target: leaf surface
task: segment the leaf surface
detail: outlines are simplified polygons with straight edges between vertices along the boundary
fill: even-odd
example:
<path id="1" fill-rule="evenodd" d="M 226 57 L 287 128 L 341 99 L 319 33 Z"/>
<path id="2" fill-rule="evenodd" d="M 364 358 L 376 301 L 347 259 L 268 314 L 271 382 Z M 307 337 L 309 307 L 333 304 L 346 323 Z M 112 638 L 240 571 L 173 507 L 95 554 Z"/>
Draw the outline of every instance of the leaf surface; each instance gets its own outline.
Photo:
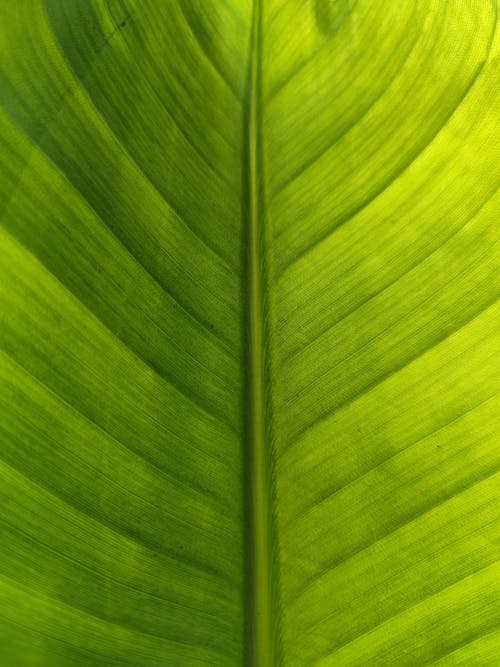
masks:
<path id="1" fill-rule="evenodd" d="M 211 665 L 359 666 L 494 665 L 500 653 L 499 479 L 500 215 L 500 38 L 497 0 L 448 1 L 328 0 L 29 0 L 0 7 L 0 662 L 7 667 Z"/>

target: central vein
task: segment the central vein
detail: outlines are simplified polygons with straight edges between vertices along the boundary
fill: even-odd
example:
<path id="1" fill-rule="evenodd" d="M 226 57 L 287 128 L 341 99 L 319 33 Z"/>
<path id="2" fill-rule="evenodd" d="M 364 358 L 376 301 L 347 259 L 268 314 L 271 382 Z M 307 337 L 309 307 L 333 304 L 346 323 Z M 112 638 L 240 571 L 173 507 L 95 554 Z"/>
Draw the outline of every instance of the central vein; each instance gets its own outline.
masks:
<path id="1" fill-rule="evenodd" d="M 270 667 L 273 663 L 272 600 L 271 583 L 272 577 L 269 466 L 269 429 L 267 423 L 266 391 L 265 286 L 264 232 L 263 227 L 265 211 L 262 187 L 261 104 L 261 0 L 254 0 L 245 123 L 246 145 L 245 178 L 245 202 L 246 234 L 245 256 L 246 272 L 246 366 L 247 468 L 246 474 L 247 484 L 248 538 L 247 543 L 248 609 L 247 628 L 248 664 L 252 667 Z"/>

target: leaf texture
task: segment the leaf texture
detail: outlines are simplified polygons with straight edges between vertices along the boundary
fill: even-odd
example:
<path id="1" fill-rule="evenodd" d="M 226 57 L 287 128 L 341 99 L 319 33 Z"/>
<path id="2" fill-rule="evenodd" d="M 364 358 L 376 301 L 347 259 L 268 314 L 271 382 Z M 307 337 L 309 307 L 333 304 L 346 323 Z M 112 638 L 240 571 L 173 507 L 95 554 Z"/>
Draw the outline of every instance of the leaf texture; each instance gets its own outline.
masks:
<path id="1" fill-rule="evenodd" d="M 499 476 L 500 240 L 500 32 L 497 25 L 498 0 L 409 1 L 367 0 L 28 0 L 0 6 L 0 663 L 6 667 L 173 666 L 399 667 L 496 665 L 500 660 L 500 480 Z"/>

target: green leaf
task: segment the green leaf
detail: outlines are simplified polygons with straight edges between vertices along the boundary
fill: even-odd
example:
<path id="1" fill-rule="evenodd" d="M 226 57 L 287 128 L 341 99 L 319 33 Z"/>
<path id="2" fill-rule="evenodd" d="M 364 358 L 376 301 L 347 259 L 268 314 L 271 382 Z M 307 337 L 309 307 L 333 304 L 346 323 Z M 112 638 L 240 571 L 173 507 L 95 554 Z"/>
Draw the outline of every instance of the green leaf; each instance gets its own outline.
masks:
<path id="1" fill-rule="evenodd" d="M 0 4 L 0 662 L 4 667 L 185 666 L 408 667 L 497 665 L 500 653 L 500 420 L 500 159 L 500 37 L 497 0 L 167 0 L 27 0 Z"/>

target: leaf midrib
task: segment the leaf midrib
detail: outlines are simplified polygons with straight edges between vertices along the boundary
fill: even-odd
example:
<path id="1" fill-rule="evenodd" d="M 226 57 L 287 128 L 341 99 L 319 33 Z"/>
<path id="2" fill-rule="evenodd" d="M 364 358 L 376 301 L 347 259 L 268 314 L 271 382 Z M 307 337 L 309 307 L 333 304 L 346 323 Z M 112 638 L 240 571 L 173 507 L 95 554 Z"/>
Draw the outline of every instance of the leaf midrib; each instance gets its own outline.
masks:
<path id="1" fill-rule="evenodd" d="M 265 201 L 262 184 L 261 60 L 262 56 L 261 0 L 254 0 L 253 9 L 246 97 L 244 101 L 243 129 L 244 135 L 243 176 L 243 219 L 245 227 L 243 237 L 243 257 L 245 269 L 243 281 L 245 348 L 243 373 L 245 378 L 244 412 L 245 426 L 245 498 L 247 521 L 246 545 L 245 590 L 247 597 L 246 646 L 246 662 L 253 667 L 271 667 L 273 663 L 272 570 L 272 546 L 270 528 L 269 455 L 268 441 L 269 435 L 266 390 L 267 379 L 266 356 L 264 241 Z"/>

